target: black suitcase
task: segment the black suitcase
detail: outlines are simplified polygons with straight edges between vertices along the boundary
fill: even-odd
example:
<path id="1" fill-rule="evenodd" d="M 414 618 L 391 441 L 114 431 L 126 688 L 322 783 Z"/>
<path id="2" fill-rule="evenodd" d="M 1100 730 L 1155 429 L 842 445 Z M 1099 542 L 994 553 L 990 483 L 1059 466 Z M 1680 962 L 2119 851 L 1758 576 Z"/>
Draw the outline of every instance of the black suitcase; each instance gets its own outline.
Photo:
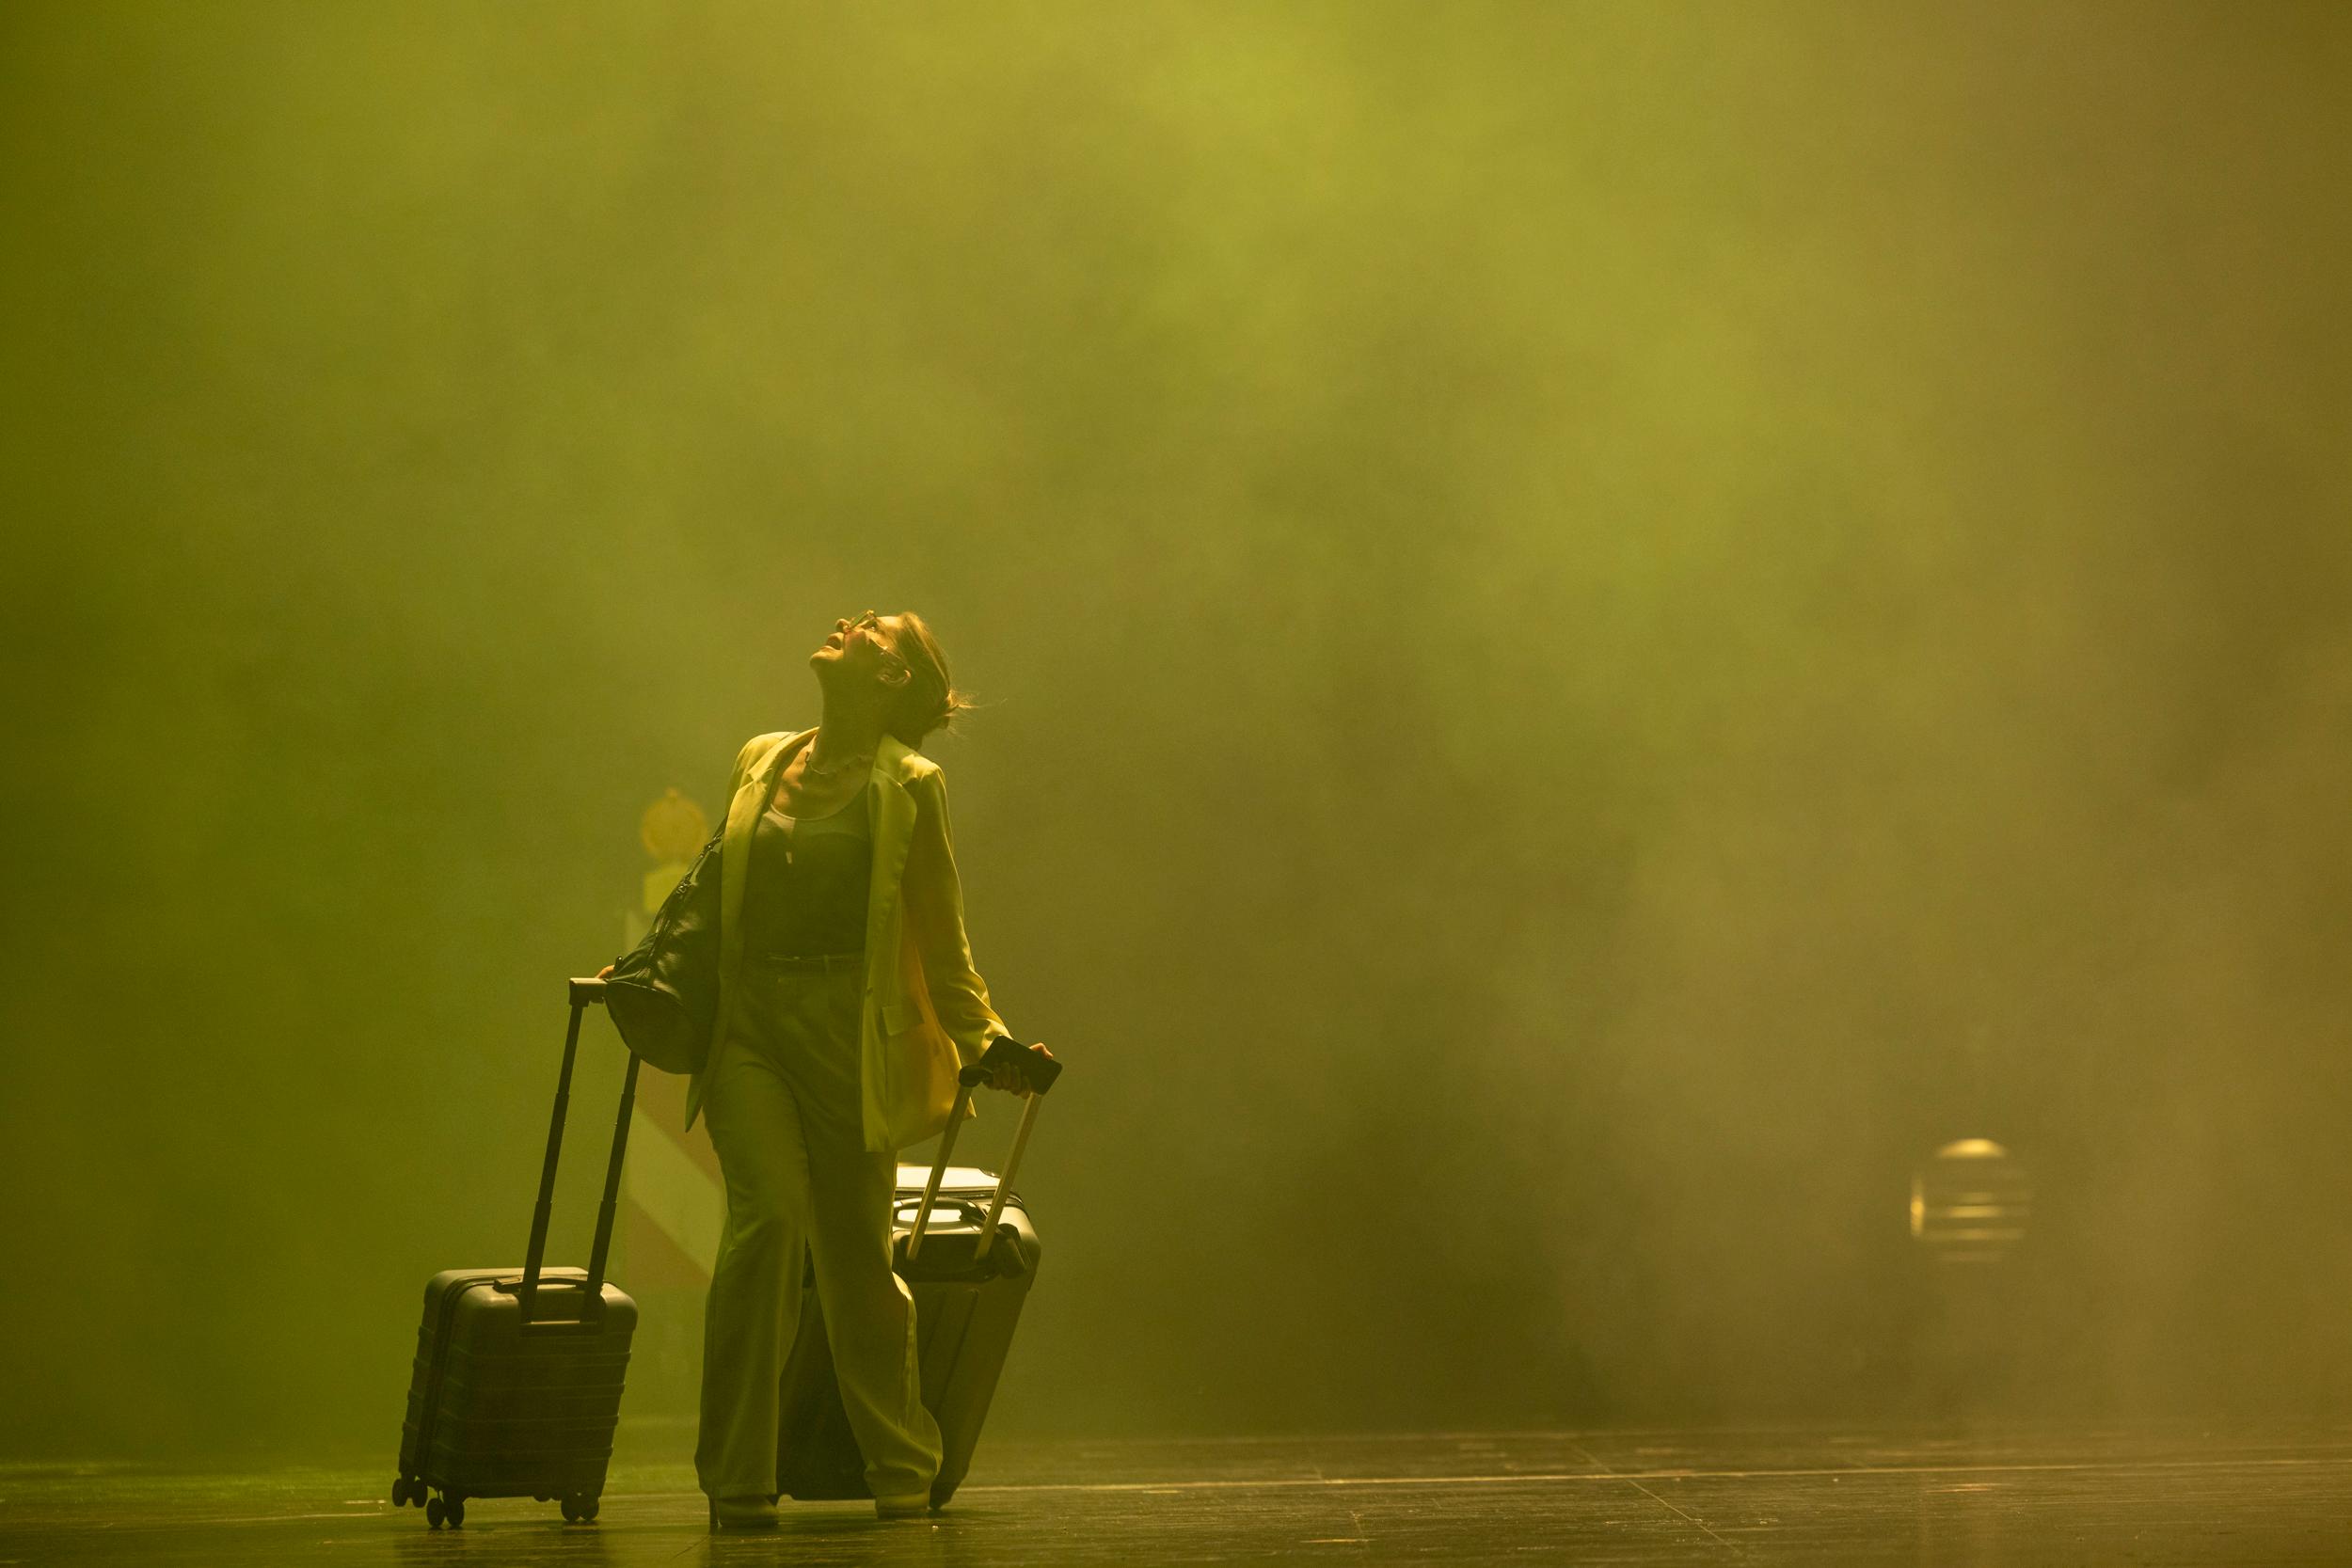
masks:
<path id="1" fill-rule="evenodd" d="M 915 1306 L 922 1397 L 941 1429 L 944 1460 L 930 1497 L 934 1507 L 944 1506 L 964 1478 L 1042 1250 L 1029 1216 L 1010 1187 L 1044 1093 L 1059 1074 L 1061 1064 L 1000 1037 L 980 1063 L 962 1071 L 956 1104 L 932 1168 L 900 1165 L 894 1225 L 894 1265 L 910 1287 Z M 863 1461 L 839 1394 L 812 1275 L 805 1275 L 799 1330 L 782 1376 L 778 1492 L 803 1501 L 867 1498 Z M 1000 1061 L 1015 1061 L 1031 1090 L 1001 1176 L 948 1164 L 967 1098 Z"/>
<path id="2" fill-rule="evenodd" d="M 458 1269 L 437 1274 L 426 1287 L 392 1502 L 420 1504 L 433 1527 L 462 1524 L 468 1498 L 520 1496 L 560 1501 L 565 1520 L 595 1518 L 609 1462 L 637 1313 L 633 1300 L 604 1277 L 640 1063 L 632 1054 L 628 1066 L 589 1268 L 543 1268 L 547 1229 L 583 1011 L 603 998 L 602 980 L 571 980 L 571 1010 L 526 1260 L 521 1269 Z"/>

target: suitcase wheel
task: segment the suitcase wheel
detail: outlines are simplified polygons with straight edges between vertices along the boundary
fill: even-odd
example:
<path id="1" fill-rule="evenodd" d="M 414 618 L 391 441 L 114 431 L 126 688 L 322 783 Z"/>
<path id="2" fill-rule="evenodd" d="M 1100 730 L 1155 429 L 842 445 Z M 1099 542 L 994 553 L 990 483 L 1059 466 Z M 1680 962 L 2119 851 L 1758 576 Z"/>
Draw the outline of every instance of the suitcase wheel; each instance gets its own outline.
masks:
<path id="1" fill-rule="evenodd" d="M 568 1495 L 562 1499 L 561 1506 L 563 1516 L 566 1522 L 593 1522 L 597 1515 L 599 1505 L 597 1497 Z"/>
<path id="2" fill-rule="evenodd" d="M 424 1504 L 429 1527 L 439 1529 L 445 1523 L 452 1528 L 462 1527 L 465 1512 L 464 1501 L 460 1498 L 433 1497 Z"/>

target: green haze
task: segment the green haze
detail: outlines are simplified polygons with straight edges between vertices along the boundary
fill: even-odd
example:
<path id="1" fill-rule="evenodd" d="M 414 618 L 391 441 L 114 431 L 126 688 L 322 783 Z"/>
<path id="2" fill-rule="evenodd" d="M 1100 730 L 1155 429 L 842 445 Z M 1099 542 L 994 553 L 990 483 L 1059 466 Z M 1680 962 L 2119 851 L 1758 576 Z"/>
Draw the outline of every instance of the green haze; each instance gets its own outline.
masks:
<path id="1" fill-rule="evenodd" d="M 805 654 L 837 614 L 918 609 L 985 706 L 943 744 L 976 956 L 1008 1021 L 1069 1061 L 1023 1180 L 1049 1252 L 993 1420 L 1004 1430 L 1212 1432 L 1746 1417 L 1902 1407 L 1918 1281 L 1902 1223 L 1911 1168 L 1948 1137 L 2001 1137 L 2036 1173 L 2038 1258 L 2014 1328 L 2048 1409 L 2340 1408 L 2352 1387 L 2347 936 L 2352 938 L 2352 331 L 2345 279 L 2352 24 L 2330 5 L 1876 4 L 100 5 L 75 0 L 0 16 L 9 818 L 8 983 L 0 993 L 0 1432 L 28 1453 L 395 1442 L 420 1287 L 435 1269 L 519 1258 L 561 1025 L 558 980 L 610 958 L 640 873 L 636 813 L 667 785 L 713 800 L 744 736 L 815 721 Z M 584 1237 L 617 1050 L 596 1025 L 557 1249 Z"/>

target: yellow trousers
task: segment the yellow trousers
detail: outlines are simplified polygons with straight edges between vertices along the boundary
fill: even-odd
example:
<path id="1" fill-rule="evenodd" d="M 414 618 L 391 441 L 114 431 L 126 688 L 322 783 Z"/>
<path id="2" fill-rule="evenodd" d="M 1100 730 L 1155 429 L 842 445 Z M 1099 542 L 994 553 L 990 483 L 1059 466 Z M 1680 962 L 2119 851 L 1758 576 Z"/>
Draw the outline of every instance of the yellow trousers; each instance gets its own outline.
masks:
<path id="1" fill-rule="evenodd" d="M 697 1471 L 703 1490 L 713 1497 L 776 1494 L 781 1373 L 799 1324 L 805 1258 L 811 1261 L 844 1405 L 866 1463 L 866 1480 L 877 1497 L 929 1492 L 942 1460 L 939 1428 L 921 1402 L 914 1304 L 891 1265 L 890 1243 L 896 1157 L 866 1151 L 862 1129 L 858 1039 L 864 967 L 853 960 L 825 969 L 745 965 L 743 995 L 727 1037 L 715 1048 L 703 1108 L 725 1180 L 727 1217 L 707 1301 Z"/>

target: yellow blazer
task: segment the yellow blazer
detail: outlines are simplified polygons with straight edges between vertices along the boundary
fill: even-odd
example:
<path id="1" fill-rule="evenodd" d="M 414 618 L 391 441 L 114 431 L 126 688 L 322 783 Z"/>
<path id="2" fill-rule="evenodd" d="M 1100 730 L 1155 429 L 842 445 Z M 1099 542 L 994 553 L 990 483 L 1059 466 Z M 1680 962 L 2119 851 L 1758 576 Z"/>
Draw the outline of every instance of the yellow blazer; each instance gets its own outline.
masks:
<path id="1" fill-rule="evenodd" d="M 991 1037 L 1007 1031 L 971 961 L 949 832 L 944 775 L 935 762 L 885 735 L 872 762 L 870 803 L 873 851 L 860 1033 L 866 1147 L 873 1152 L 892 1152 L 942 1132 L 952 1112 L 958 1068 L 979 1058 Z M 742 991 L 743 907 L 755 829 L 787 762 L 816 733 L 812 730 L 755 736 L 740 751 L 732 774 L 721 868 L 720 987 L 708 1064 L 715 1066 Z M 690 1084 L 687 1126 L 692 1127 L 705 1095 L 707 1066 Z"/>

